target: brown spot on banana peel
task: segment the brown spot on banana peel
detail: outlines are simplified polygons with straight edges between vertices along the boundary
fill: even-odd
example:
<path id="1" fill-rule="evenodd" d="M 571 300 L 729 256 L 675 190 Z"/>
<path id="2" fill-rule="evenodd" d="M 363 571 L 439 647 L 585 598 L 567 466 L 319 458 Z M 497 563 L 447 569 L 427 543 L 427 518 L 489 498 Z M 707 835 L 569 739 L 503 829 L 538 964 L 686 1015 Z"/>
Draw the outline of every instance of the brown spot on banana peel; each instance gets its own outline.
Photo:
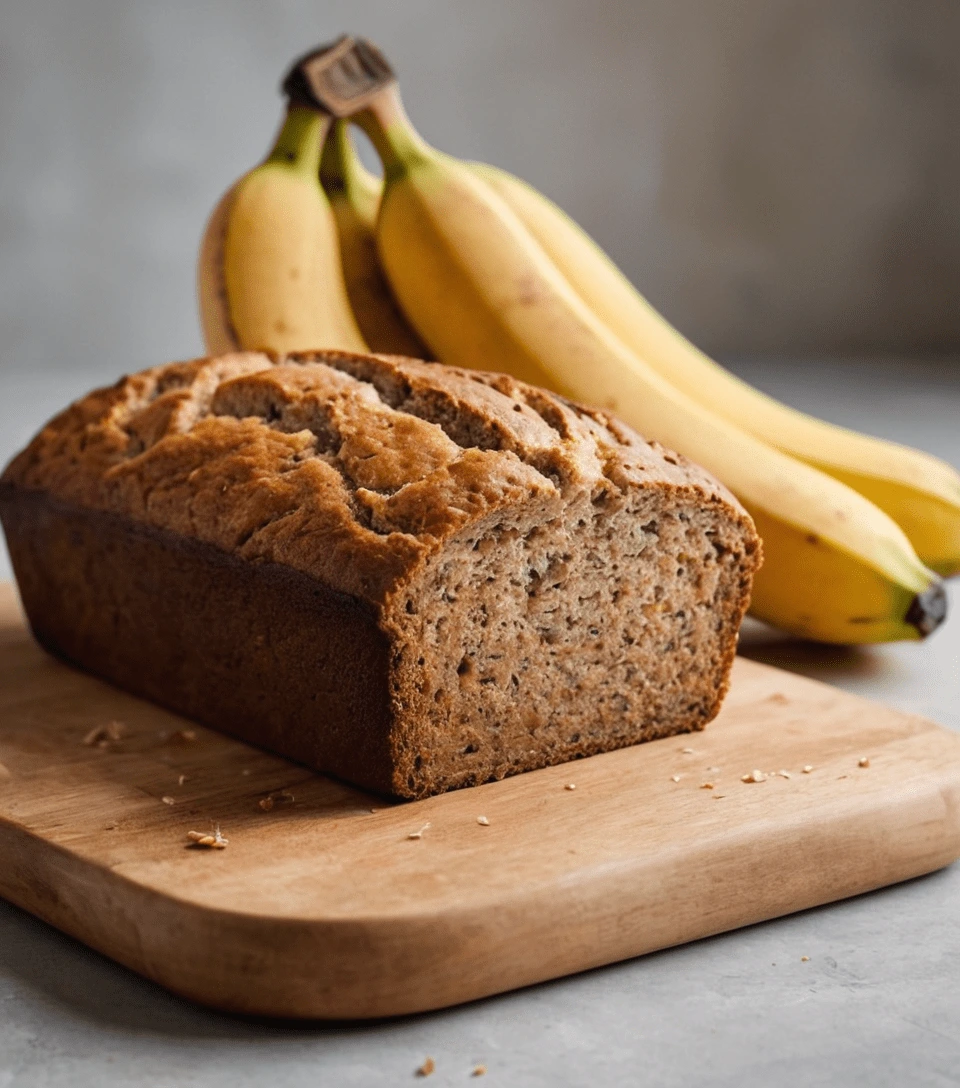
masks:
<path id="1" fill-rule="evenodd" d="M 516 301 L 521 306 L 531 306 L 536 304 L 540 300 L 541 296 L 536 277 L 531 275 L 527 275 L 520 278 L 516 285 Z"/>
<path id="2" fill-rule="evenodd" d="M 915 627 L 921 638 L 927 637 L 945 620 L 947 612 L 947 595 L 943 584 L 938 578 L 929 588 L 914 597 L 904 617 L 905 622 Z"/>

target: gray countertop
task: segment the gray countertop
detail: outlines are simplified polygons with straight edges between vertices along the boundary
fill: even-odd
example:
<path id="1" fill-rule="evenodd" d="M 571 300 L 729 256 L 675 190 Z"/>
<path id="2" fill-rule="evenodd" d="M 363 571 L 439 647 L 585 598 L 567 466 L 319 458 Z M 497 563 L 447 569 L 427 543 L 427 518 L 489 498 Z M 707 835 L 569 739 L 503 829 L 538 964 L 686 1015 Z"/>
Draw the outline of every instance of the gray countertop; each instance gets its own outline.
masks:
<path id="1" fill-rule="evenodd" d="M 0 901 L 0 1088 L 85 1088 L 89 1086 L 372 1086 L 416 1083 L 413 1073 L 428 1054 L 437 1062 L 430 1085 L 576 1085 L 851 1086 L 960 1086 L 960 867 L 840 904 L 444 1012 L 391 1022 L 357 1025 L 287 1025 L 238 1019 L 199 1009 L 169 994 Z M 740 372 L 768 390 L 828 418 L 922 447 L 960 465 L 960 361 L 865 361 L 739 364 Z M 846 650 L 798 643 L 753 625 L 744 638 L 750 655 L 929 717 L 960 731 L 960 616 L 954 615 L 928 643 Z M 6 370 L 0 377 L 0 456 L 11 454 L 56 408 L 94 384 L 114 378 L 87 368 L 70 372 Z M 470 1072 L 480 1062 L 489 1070 L 484 1080 L 471 1081 Z M 953 586 L 950 605 L 960 611 L 960 593 Z M 0 577 L 10 576 L 5 554 L 0 559 Z"/>

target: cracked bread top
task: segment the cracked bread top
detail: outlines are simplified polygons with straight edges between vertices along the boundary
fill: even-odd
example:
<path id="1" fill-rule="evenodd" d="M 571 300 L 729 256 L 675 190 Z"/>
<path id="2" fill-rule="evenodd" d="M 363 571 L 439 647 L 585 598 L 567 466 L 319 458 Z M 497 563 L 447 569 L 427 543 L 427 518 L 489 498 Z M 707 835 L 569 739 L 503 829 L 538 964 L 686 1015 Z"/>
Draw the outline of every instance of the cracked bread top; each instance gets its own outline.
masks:
<path id="1" fill-rule="evenodd" d="M 2 483 L 204 541 L 249 561 L 275 561 L 321 579 L 327 586 L 380 606 L 425 560 L 464 527 L 509 508 L 534 508 L 545 521 L 586 492 L 608 500 L 639 486 L 693 489 L 699 502 L 724 504 L 756 541 L 749 518 L 730 493 L 703 470 L 609 416 L 499 374 L 470 371 L 396 357 L 319 351 L 274 357 L 258 353 L 238 353 L 157 367 L 121 379 L 112 387 L 92 392 L 55 417 L 5 469 Z"/>

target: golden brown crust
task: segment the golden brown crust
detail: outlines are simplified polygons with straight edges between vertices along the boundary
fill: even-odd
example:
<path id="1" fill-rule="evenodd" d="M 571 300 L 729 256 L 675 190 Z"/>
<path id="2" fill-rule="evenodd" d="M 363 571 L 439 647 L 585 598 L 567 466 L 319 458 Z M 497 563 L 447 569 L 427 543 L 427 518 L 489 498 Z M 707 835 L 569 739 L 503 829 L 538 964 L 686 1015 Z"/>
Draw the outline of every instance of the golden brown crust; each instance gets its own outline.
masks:
<path id="1" fill-rule="evenodd" d="M 213 545 L 242 559 L 280 563 L 321 580 L 330 587 L 379 605 L 454 533 L 494 511 L 548 497 L 566 505 L 584 493 L 657 485 L 698 491 L 704 502 L 721 503 L 752 533 L 749 520 L 734 498 L 704 471 L 606 416 L 502 375 L 467 371 L 395 357 L 330 352 L 273 357 L 257 353 L 240 353 L 162 366 L 124 378 L 111 388 L 92 392 L 52 420 L 5 470 L 3 483 L 83 507 L 108 512 Z"/>

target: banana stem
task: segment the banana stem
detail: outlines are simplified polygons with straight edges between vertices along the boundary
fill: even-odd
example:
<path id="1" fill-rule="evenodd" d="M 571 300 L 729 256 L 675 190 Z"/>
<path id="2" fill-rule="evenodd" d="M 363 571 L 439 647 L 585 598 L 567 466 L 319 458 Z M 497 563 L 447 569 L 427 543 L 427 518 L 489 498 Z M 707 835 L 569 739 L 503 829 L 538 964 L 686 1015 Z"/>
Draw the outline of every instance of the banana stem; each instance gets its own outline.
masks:
<path id="1" fill-rule="evenodd" d="M 352 148 L 345 120 L 336 120 L 324 144 L 320 166 L 320 180 L 328 193 L 338 193 L 347 189 L 351 170 Z"/>
<path id="2" fill-rule="evenodd" d="M 336 191 L 357 189 L 379 193 L 380 179 L 366 169 L 357 152 L 349 132 L 350 120 L 339 119 L 334 122 L 332 130 L 324 145 L 320 168 L 320 178 L 327 191 Z"/>
<path id="3" fill-rule="evenodd" d="M 266 162 L 279 163 L 313 177 L 317 177 L 324 141 L 331 122 L 330 115 L 299 105 L 290 105 L 274 145 L 267 157 Z"/>
<path id="4" fill-rule="evenodd" d="M 380 91 L 366 106 L 351 119 L 368 135 L 382 161 L 386 179 L 403 172 L 410 161 L 424 157 L 431 149 L 414 128 L 404 109 L 397 84 L 393 82 Z"/>
<path id="5" fill-rule="evenodd" d="M 382 191 L 382 180 L 367 170 L 360 159 L 350 134 L 348 120 L 336 120 L 324 146 L 320 169 L 320 179 L 325 191 L 332 201 L 345 200 L 363 222 L 375 222 Z"/>

